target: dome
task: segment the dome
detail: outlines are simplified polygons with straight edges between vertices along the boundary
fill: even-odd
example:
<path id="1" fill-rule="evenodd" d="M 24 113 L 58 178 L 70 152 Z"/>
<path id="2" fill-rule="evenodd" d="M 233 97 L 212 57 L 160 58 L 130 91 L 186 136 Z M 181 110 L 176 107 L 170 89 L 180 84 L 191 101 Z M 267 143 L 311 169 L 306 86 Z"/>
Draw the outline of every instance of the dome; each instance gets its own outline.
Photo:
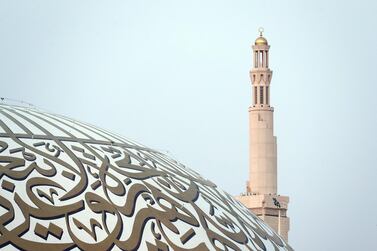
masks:
<path id="1" fill-rule="evenodd" d="M 1 104 L 0 112 L 0 249 L 6 250 L 139 250 L 293 250 L 271 228 L 230 195 L 219 188 L 213 183 L 177 161 L 162 153 L 102 129 L 68 118 L 43 112 L 35 109 Z"/>
<path id="2" fill-rule="evenodd" d="M 267 40 L 262 36 L 258 37 L 255 41 L 255 45 L 268 45 Z"/>

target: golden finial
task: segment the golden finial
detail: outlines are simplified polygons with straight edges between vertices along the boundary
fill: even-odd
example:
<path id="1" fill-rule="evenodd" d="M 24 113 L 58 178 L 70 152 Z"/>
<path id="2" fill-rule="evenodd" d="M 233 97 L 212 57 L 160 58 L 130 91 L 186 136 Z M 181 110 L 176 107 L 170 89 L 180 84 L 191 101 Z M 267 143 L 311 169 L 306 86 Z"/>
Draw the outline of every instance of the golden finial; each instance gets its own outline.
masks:
<path id="1" fill-rule="evenodd" d="M 264 28 L 262 27 L 261 26 L 258 30 L 260 34 L 261 38 L 263 36 Z"/>

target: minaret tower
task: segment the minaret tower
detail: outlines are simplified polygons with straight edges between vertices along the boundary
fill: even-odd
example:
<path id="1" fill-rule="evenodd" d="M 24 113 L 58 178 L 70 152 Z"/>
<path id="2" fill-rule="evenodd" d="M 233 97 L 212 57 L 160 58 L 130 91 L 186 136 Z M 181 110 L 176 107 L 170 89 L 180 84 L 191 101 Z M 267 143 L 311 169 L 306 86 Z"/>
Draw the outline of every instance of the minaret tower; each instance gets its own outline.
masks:
<path id="1" fill-rule="evenodd" d="M 252 47 L 253 51 L 253 67 L 250 71 L 250 77 L 252 85 L 252 104 L 249 108 L 249 179 L 246 185 L 246 193 L 235 197 L 239 200 L 280 234 L 286 240 L 288 240 L 289 223 L 289 219 L 286 215 L 289 197 L 278 195 L 277 188 L 277 142 L 273 130 L 273 113 L 274 109 L 270 105 L 270 85 L 272 76 L 272 72 L 269 68 L 269 46 L 266 39 L 263 36 L 263 28 L 259 28 L 260 36 L 256 39 L 255 43 Z"/>

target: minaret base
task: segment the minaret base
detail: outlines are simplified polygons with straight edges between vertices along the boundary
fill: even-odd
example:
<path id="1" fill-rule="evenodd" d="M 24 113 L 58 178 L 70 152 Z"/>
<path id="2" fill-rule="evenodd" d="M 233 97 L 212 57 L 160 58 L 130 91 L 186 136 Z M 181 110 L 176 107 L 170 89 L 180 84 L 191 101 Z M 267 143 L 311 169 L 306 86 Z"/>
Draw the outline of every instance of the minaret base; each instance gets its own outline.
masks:
<path id="1" fill-rule="evenodd" d="M 284 240 L 288 242 L 288 233 L 290 225 L 290 221 L 286 213 L 288 208 L 289 198 L 288 196 L 273 195 L 253 194 L 246 195 L 240 195 L 234 197 L 238 200 L 243 204 L 251 211 L 260 218 L 271 227 L 275 230 L 275 232 L 282 236 Z"/>

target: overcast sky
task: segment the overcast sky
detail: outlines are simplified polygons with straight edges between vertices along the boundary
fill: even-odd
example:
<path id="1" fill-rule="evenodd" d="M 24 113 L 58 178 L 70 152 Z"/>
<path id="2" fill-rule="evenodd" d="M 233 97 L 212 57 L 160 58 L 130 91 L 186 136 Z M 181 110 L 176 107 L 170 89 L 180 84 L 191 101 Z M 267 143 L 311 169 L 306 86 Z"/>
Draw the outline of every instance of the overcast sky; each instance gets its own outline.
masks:
<path id="1" fill-rule="evenodd" d="M 200 173 L 233 195 L 244 192 L 248 169 L 248 107 L 251 101 L 251 87 L 248 74 L 252 61 L 251 45 L 257 36 L 258 27 L 263 26 L 270 45 L 270 67 L 274 72 L 271 89 L 271 103 L 275 108 L 275 132 L 278 142 L 279 193 L 290 196 L 289 215 L 291 219 L 290 244 L 297 250 L 313 251 L 324 250 L 375 250 L 377 245 L 377 106 L 376 44 L 377 8 L 375 1 L 250 1 L 151 1 L 30 1 L 0 0 L 0 96 L 29 102 L 42 109 L 75 118 L 113 131 L 153 148 L 163 151 Z"/>

